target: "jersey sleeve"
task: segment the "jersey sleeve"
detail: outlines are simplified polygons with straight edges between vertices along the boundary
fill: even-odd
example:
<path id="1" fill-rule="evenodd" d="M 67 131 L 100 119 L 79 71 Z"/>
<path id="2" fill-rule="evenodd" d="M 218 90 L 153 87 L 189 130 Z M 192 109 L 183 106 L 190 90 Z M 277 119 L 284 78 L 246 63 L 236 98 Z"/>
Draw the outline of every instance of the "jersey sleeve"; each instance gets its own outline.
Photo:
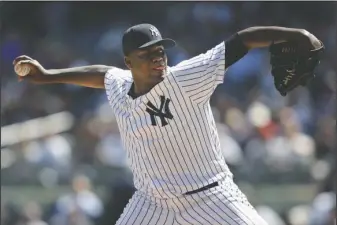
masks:
<path id="1" fill-rule="evenodd" d="M 106 93 L 109 103 L 113 109 L 114 111 L 118 105 L 117 103 L 118 103 L 119 96 L 121 93 L 123 89 L 122 90 L 123 83 L 121 78 L 125 72 L 124 70 L 117 68 L 113 68 L 109 70 L 108 70 L 106 74 L 105 73 L 104 84 Z"/>
<path id="2" fill-rule="evenodd" d="M 214 91 L 217 86 L 222 83 L 224 78 L 225 72 L 225 42 L 222 42 L 213 48 L 204 53 L 187 60 L 183 61 L 172 68 L 172 73 L 176 80 L 184 91 L 191 99 L 199 102 L 200 101 L 208 100 Z"/>

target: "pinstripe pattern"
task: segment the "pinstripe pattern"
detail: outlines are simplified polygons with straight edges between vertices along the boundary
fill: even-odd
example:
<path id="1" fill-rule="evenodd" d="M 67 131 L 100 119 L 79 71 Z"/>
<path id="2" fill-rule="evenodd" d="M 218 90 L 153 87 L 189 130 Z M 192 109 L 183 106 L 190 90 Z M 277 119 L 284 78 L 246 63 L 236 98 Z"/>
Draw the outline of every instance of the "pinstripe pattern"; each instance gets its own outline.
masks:
<path id="1" fill-rule="evenodd" d="M 178 225 L 175 220 L 176 213 L 172 210 L 167 207 L 161 207 L 154 204 L 148 199 L 136 192 L 131 199 L 125 208 L 121 216 L 115 225 L 174 225 Z"/>
<path id="2" fill-rule="evenodd" d="M 135 99 L 128 96 L 133 80 L 130 71 L 114 68 L 105 75 L 105 84 L 107 96 L 112 109 L 115 114 L 122 138 L 123 145 L 126 151 L 130 168 L 134 176 L 134 184 L 137 190 L 125 208 L 123 213 L 117 223 L 119 225 L 140 225 L 145 224 L 182 225 L 193 224 L 212 225 L 221 224 L 240 225 L 263 224 L 261 219 L 238 188 L 232 181 L 232 174 L 228 168 L 220 149 L 220 143 L 210 105 L 209 100 L 217 85 L 223 82 L 225 71 L 225 44 L 223 42 L 210 50 L 191 59 L 181 62 L 177 66 L 170 68 L 163 81 L 155 86 L 147 93 Z M 186 196 L 185 192 L 200 188 L 214 182 L 224 181 L 220 186 L 198 193 Z M 151 111 L 158 114 L 152 115 L 147 109 L 151 106 Z"/>
<path id="3" fill-rule="evenodd" d="M 230 177 L 222 181 L 220 186 L 199 193 L 184 197 L 184 196 L 171 199 L 163 199 L 151 197 L 137 191 L 126 206 L 122 215 L 116 225 L 141 225 L 145 224 L 154 225 L 186 225 L 190 224 L 195 225 L 221 225 L 225 224 L 236 225 L 266 225 L 266 223 L 257 213 L 234 183 Z"/>

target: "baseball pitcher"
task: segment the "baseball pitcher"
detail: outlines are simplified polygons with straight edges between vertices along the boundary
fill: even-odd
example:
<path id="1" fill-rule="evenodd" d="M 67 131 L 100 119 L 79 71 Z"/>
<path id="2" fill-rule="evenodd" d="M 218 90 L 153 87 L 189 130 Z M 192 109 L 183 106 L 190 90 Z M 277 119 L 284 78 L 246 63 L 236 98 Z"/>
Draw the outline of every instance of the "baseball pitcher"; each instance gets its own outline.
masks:
<path id="1" fill-rule="evenodd" d="M 165 50 L 175 46 L 176 42 L 171 39 L 163 38 L 157 28 L 150 24 L 140 24 L 127 29 L 122 38 L 122 44 L 126 69 L 109 66 L 97 65 L 63 69 L 46 69 L 37 61 L 27 56 L 20 56 L 14 60 L 14 66 L 20 80 L 25 80 L 39 84 L 64 83 L 104 89 L 112 110 L 116 117 L 123 143 L 134 178 L 134 185 L 137 190 L 126 206 L 116 225 L 217 225 L 261 225 L 266 224 L 233 181 L 233 177 L 220 150 L 220 143 L 210 105 L 210 98 L 216 87 L 223 82 L 227 69 L 254 48 L 268 47 L 271 53 L 270 61 L 276 89 L 284 96 L 299 85 L 305 85 L 307 81 L 314 77 L 314 71 L 320 60 L 320 53 L 324 48 L 322 42 L 306 30 L 281 27 L 253 27 L 242 30 L 233 35 L 227 40 L 220 43 L 206 52 L 184 61 L 173 67 L 168 67 Z"/>

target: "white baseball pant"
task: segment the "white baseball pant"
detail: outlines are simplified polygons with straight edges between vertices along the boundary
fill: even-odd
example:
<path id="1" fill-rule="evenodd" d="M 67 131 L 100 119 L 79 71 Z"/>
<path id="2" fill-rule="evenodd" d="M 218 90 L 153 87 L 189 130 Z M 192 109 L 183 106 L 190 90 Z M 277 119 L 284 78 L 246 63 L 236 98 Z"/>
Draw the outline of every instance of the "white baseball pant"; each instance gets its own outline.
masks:
<path id="1" fill-rule="evenodd" d="M 204 191 L 171 199 L 161 199 L 146 195 L 146 194 L 136 191 L 124 210 L 116 225 L 268 225 L 258 214 L 248 201 L 246 197 L 238 188 L 231 178 L 227 178 L 216 186 Z"/>

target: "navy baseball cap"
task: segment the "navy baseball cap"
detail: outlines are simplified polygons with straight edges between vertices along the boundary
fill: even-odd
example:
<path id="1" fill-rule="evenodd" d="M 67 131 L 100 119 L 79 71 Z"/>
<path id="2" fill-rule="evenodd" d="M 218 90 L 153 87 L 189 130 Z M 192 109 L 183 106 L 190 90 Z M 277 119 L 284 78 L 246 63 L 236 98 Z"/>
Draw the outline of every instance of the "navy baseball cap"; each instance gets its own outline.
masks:
<path id="1" fill-rule="evenodd" d="M 122 41 L 124 55 L 127 55 L 133 51 L 138 49 L 142 49 L 153 45 L 158 44 L 162 45 L 165 49 L 173 47 L 177 44 L 174 40 L 167 38 L 163 39 L 158 29 L 154 26 L 150 24 L 140 24 L 131 27 L 125 31 Z"/>

